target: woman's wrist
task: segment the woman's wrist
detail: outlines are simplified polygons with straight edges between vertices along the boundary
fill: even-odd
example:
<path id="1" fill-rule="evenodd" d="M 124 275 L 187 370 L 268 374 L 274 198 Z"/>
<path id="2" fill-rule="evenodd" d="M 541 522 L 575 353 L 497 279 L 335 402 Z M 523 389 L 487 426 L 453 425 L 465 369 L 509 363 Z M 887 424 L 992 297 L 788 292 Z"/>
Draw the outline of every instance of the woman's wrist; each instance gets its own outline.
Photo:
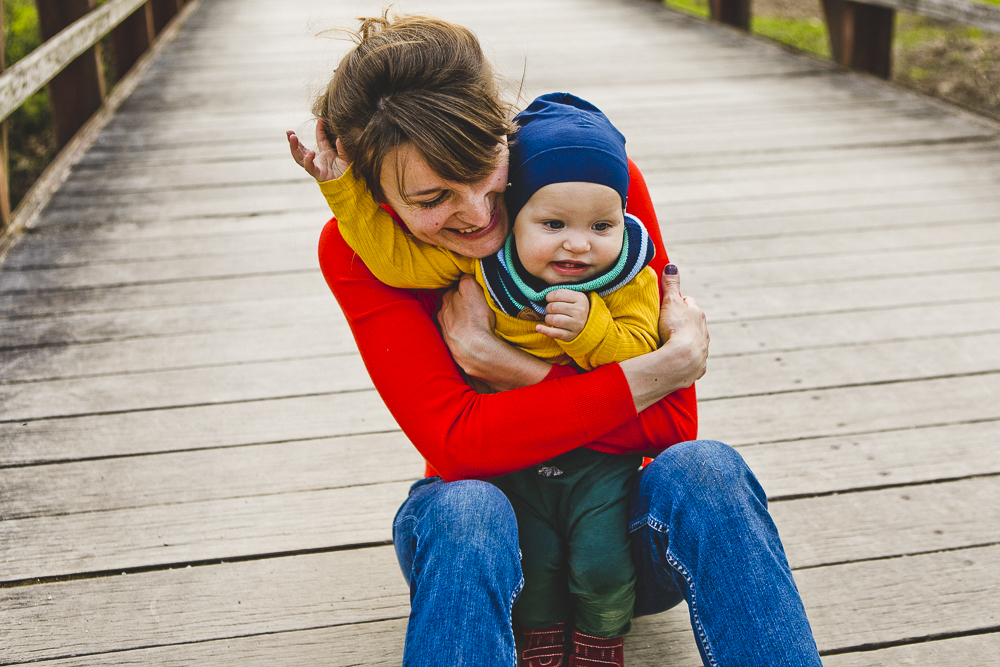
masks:
<path id="1" fill-rule="evenodd" d="M 551 370 L 551 365 L 492 336 L 478 341 L 480 345 L 467 347 L 463 360 L 463 370 L 468 374 L 482 380 L 498 391 L 504 391 L 536 384 L 544 380 Z"/>
<path id="2" fill-rule="evenodd" d="M 664 346 L 655 351 L 620 362 L 620 366 L 631 391 L 637 413 L 656 403 L 674 391 L 689 386 L 694 382 L 685 383 L 686 379 L 678 375 L 670 365 L 675 356 L 670 346 Z"/>

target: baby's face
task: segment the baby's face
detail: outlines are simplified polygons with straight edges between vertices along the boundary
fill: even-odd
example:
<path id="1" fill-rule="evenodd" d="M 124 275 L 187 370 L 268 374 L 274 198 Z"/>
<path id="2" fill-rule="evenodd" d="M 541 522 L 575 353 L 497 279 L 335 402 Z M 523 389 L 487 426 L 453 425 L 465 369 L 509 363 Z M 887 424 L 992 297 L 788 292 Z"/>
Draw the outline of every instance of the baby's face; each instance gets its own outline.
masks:
<path id="1" fill-rule="evenodd" d="M 614 266 L 622 250 L 624 233 L 624 216 L 620 195 L 608 186 L 586 182 L 563 182 L 550 184 L 537 190 L 519 212 L 514 224 L 514 234 L 518 255 L 525 269 L 532 275 L 550 285 L 587 280 Z"/>

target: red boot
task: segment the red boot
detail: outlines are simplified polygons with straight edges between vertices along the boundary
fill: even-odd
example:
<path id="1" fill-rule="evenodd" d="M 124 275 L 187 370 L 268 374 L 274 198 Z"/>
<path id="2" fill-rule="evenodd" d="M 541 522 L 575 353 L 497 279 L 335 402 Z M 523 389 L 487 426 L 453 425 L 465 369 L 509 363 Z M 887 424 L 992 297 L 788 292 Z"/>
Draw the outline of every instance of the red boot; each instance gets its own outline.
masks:
<path id="1" fill-rule="evenodd" d="M 573 667 L 623 667 L 624 663 L 623 648 L 623 637 L 611 638 L 600 638 L 586 635 L 574 630 L 572 637 L 572 647 L 569 665 Z"/>
<path id="2" fill-rule="evenodd" d="M 524 648 L 522 655 L 523 660 L 522 667 L 567 667 L 567 630 L 565 622 L 557 624 L 540 630 L 523 630 Z"/>

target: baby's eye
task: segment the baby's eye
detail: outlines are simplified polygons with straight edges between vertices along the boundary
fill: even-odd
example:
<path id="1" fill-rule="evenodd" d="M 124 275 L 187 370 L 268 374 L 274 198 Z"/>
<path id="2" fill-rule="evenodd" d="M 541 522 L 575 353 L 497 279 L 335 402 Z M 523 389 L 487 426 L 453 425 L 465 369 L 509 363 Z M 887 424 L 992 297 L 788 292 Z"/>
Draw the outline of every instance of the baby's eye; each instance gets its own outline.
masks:
<path id="1" fill-rule="evenodd" d="M 448 191 L 442 191 L 439 195 L 429 200 L 425 200 L 414 202 L 418 207 L 425 209 L 430 209 L 435 207 L 442 203 L 447 199 Z"/>
<path id="2" fill-rule="evenodd" d="M 605 222 L 598 222 L 593 225 L 593 230 L 600 232 L 608 230 L 612 227 L 611 223 Z"/>
<path id="3" fill-rule="evenodd" d="M 563 229 L 565 227 L 565 223 L 563 221 L 555 220 L 549 220 L 542 223 L 545 227 L 550 229 L 557 230 Z"/>

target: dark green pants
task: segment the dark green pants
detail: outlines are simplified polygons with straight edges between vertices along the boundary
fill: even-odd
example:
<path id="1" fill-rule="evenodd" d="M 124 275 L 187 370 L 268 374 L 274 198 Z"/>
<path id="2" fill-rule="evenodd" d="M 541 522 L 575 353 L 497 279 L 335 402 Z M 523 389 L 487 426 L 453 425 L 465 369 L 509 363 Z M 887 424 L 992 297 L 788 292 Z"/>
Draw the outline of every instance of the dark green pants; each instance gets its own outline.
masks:
<path id="1" fill-rule="evenodd" d="M 525 586 L 514 608 L 514 617 L 527 629 L 541 629 L 566 620 L 581 632 L 600 637 L 616 637 L 628 633 L 633 608 L 635 574 L 630 553 L 628 527 L 628 495 L 642 457 L 611 455 L 580 448 L 535 466 L 491 480 L 510 500 L 517 518 Z"/>

